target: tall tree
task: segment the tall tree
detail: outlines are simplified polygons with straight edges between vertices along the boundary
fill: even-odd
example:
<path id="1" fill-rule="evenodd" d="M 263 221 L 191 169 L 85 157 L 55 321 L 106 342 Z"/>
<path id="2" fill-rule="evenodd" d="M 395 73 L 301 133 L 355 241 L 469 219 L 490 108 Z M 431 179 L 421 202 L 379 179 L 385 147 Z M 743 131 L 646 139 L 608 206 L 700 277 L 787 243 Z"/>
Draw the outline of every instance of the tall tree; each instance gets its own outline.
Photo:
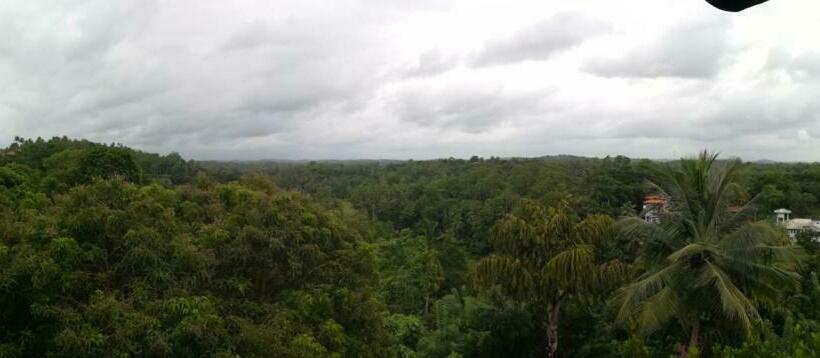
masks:
<path id="1" fill-rule="evenodd" d="M 547 334 L 547 352 L 549 357 L 557 356 L 558 349 L 558 327 L 561 304 L 568 298 L 591 298 L 607 291 L 625 272 L 625 265 L 616 259 L 607 260 L 602 249 L 611 244 L 614 237 L 614 223 L 610 217 L 601 215 L 590 216 L 581 221 L 574 214 L 564 199 L 556 206 L 548 209 L 527 201 L 519 214 L 506 216 L 498 221 L 491 230 L 490 239 L 496 253 L 481 260 L 476 268 L 479 283 L 488 287 L 500 286 L 503 293 L 513 299 L 534 305 L 540 310 L 546 311 L 544 322 Z"/>
<path id="2" fill-rule="evenodd" d="M 655 186 L 659 192 L 669 198 L 669 210 L 662 216 L 659 224 L 649 224 L 636 217 L 624 219 L 621 223 L 623 232 L 641 243 L 640 259 L 647 272 L 637 280 L 621 289 L 615 300 L 619 306 L 618 321 L 635 324 L 641 333 L 649 334 L 675 319 L 688 334 L 688 343 L 680 348 L 681 357 L 689 356 L 699 344 L 704 326 L 715 325 L 740 327 L 746 335 L 751 334 L 754 323 L 760 319 L 757 309 L 759 305 L 777 303 L 786 288 L 797 284 L 798 275 L 794 271 L 799 262 L 799 251 L 789 243 L 783 232 L 764 222 L 752 222 L 748 220 L 752 205 L 736 182 L 742 164 L 739 160 L 717 161 L 717 155 L 704 151 L 695 159 L 682 159 L 677 167 L 659 173 Z"/>

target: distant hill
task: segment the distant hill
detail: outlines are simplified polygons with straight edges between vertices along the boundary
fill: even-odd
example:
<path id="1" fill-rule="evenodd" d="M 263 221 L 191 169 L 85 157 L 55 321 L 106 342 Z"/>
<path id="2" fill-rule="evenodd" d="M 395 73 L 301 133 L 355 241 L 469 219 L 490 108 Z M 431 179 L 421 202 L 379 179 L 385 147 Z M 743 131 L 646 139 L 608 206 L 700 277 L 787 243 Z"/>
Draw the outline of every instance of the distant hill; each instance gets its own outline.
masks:
<path id="1" fill-rule="evenodd" d="M 751 162 L 754 164 L 769 165 L 774 164 L 778 164 L 779 162 L 771 160 L 763 159 L 764 160 L 759 160 Z"/>

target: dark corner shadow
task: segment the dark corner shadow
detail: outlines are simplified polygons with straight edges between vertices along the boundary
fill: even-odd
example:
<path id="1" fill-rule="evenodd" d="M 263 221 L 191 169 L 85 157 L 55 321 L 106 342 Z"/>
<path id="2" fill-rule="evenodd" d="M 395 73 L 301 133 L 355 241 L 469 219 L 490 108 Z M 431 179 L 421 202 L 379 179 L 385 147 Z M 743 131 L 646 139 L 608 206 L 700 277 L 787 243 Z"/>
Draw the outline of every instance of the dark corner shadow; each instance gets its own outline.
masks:
<path id="1" fill-rule="evenodd" d="M 738 12 L 765 2 L 769 0 L 705 0 L 710 4 L 717 8 L 725 11 L 734 12 Z"/>

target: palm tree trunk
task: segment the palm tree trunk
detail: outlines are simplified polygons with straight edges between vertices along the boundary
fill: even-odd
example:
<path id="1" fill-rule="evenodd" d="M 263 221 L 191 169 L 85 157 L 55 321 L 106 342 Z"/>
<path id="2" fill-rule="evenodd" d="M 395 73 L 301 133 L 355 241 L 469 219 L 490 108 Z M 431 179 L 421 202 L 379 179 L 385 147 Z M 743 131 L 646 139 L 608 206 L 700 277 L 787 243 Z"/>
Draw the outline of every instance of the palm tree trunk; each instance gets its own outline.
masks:
<path id="1" fill-rule="evenodd" d="M 688 344 L 685 349 L 682 350 L 680 357 L 683 358 L 696 358 L 691 356 L 692 350 L 698 346 L 699 338 L 699 330 L 700 328 L 699 319 L 696 319 L 692 326 Z"/>
<path id="2" fill-rule="evenodd" d="M 558 343 L 558 328 L 560 308 L 560 300 L 549 302 L 547 309 L 547 320 L 546 324 L 547 342 L 547 357 L 552 358 L 557 357 Z"/>

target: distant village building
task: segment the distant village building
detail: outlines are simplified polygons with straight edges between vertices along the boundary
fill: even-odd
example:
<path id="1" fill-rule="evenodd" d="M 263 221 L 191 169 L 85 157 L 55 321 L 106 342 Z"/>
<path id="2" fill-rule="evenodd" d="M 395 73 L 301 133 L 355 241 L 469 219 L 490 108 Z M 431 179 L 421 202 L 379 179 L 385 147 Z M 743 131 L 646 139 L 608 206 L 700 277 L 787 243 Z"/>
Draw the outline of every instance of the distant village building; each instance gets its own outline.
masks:
<path id="1" fill-rule="evenodd" d="M 650 195 L 645 197 L 642 210 L 640 216 L 648 223 L 656 224 L 660 222 L 662 215 L 663 215 L 669 212 L 670 208 L 669 197 L 662 195 Z M 731 214 L 737 214 L 743 211 L 745 208 L 738 206 L 729 206 L 726 211 Z"/>
<path id="2" fill-rule="evenodd" d="M 651 195 L 645 197 L 641 213 L 641 217 L 648 223 L 656 224 L 660 222 L 661 216 L 669 211 L 669 201 L 667 197 L 662 195 Z"/>
<path id="3" fill-rule="evenodd" d="M 774 213 L 776 217 L 776 221 L 778 224 L 785 225 L 786 222 L 789 221 L 791 213 L 792 213 L 791 210 L 785 209 L 786 208 L 782 208 L 774 210 Z"/>
<path id="4" fill-rule="evenodd" d="M 776 223 L 787 231 L 788 235 L 791 240 L 796 240 L 799 233 L 811 233 L 815 241 L 820 241 L 820 220 L 815 220 L 807 218 L 791 218 L 792 211 L 784 208 L 774 210 Z M 642 210 L 640 214 L 646 223 L 657 224 L 660 222 L 662 216 L 668 212 L 670 207 L 668 197 L 661 195 L 650 195 L 645 197 Z M 743 208 L 738 206 L 731 206 L 726 209 L 730 214 L 737 214 L 743 211 Z"/>
<path id="5" fill-rule="evenodd" d="M 805 218 L 791 218 L 790 216 L 792 212 L 789 209 L 781 208 L 774 211 L 776 222 L 779 225 L 785 228 L 791 240 L 795 240 L 798 234 L 807 232 L 812 233 L 816 241 L 820 236 L 820 220 L 816 220 Z"/>

